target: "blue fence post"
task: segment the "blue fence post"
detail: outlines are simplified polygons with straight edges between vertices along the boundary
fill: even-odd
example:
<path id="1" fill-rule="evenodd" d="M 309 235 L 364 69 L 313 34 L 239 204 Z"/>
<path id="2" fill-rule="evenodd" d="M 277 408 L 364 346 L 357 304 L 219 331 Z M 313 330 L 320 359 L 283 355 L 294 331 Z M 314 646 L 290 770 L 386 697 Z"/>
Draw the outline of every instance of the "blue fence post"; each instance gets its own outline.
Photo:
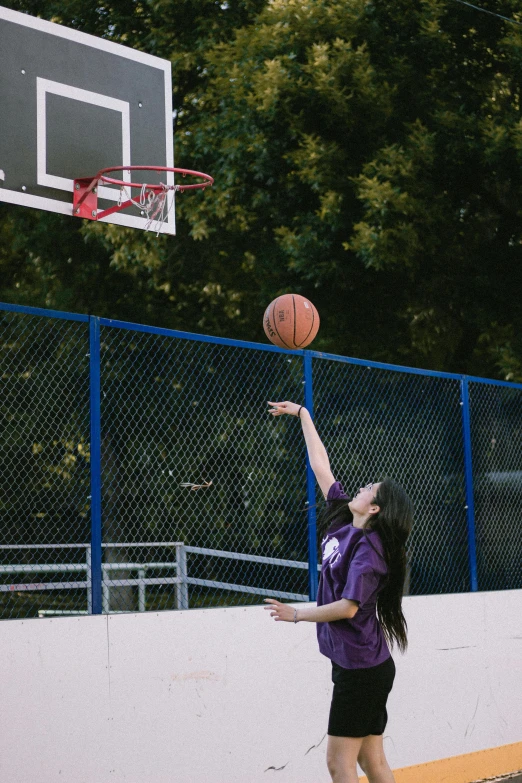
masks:
<path id="1" fill-rule="evenodd" d="M 90 465 L 91 487 L 91 568 L 92 590 L 92 614 L 102 614 L 102 533 L 101 510 L 101 415 L 100 392 L 100 318 L 92 316 L 89 322 L 90 368 Z"/>
<path id="2" fill-rule="evenodd" d="M 307 492 L 308 514 L 308 529 L 309 595 L 310 601 L 316 601 L 318 588 L 318 572 L 316 510 L 315 477 L 310 465 L 307 453 L 306 458 Z M 304 376 L 305 406 L 313 419 L 314 414 L 313 399 L 312 364 L 312 354 L 305 350 L 304 357 Z"/>
<path id="3" fill-rule="evenodd" d="M 462 379 L 460 383 L 462 418 L 465 472 L 466 505 L 468 538 L 468 552 L 470 573 L 471 591 L 478 591 L 478 582 L 476 548 L 474 497 L 472 457 L 472 448 L 470 418 L 469 395 L 469 384 L 467 379 Z"/>

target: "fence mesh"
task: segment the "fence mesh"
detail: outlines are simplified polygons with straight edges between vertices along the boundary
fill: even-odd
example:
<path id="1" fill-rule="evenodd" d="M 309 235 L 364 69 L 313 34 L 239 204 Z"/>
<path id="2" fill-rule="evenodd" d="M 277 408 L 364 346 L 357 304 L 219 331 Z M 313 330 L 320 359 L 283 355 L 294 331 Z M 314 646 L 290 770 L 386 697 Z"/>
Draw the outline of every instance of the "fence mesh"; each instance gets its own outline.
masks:
<path id="1" fill-rule="evenodd" d="M 522 389 L 472 382 L 470 386 L 470 408 L 473 455 L 474 492 L 478 582 L 480 590 L 511 589 L 522 589 L 522 526 L 519 521 L 522 510 Z"/>
<path id="2" fill-rule="evenodd" d="M 1 439 L 0 505 L 2 535 L 0 545 L 0 613 L 2 617 L 25 617 L 48 611 L 54 613 L 88 611 L 90 519 L 89 412 L 89 323 L 45 318 L 20 313 L 0 312 L 0 355 L 2 386 L 0 408 L 2 420 Z"/>
<path id="3" fill-rule="evenodd" d="M 418 594 L 465 591 L 470 587 L 468 557 L 460 388 L 457 380 L 411 374 L 322 359 L 313 359 L 315 422 L 329 454 L 334 475 L 340 479 L 350 497 L 360 487 L 389 475 L 402 484 L 412 499 L 415 509 L 415 521 L 409 541 L 410 569 L 409 592 Z"/>
<path id="4" fill-rule="evenodd" d="M 121 546 L 104 546 L 104 582 L 111 581 L 110 590 L 105 589 L 106 610 L 137 609 L 140 589 L 129 581 L 137 578 L 136 570 L 121 570 L 123 561 L 146 566 L 146 579 L 183 578 L 190 607 L 258 602 L 267 591 L 307 595 L 307 571 L 265 562 L 231 558 L 218 553 L 238 553 L 266 559 L 307 561 L 306 480 L 302 437 L 295 420 L 273 419 L 267 412 L 269 399 L 303 398 L 302 358 L 214 343 L 181 340 L 153 334 L 102 327 L 102 383 L 103 542 Z M 173 590 L 171 584 L 146 584 L 146 608 L 174 608 L 182 600 L 181 589 Z M 187 547 L 181 552 L 172 543 Z M 142 543 L 130 549 L 124 545 Z"/>
<path id="5" fill-rule="evenodd" d="M 101 323 L 102 611 L 139 611 L 259 603 L 266 594 L 295 601 L 308 598 L 308 528 L 305 450 L 300 424 L 295 418 L 269 416 L 267 401 L 290 399 L 304 404 L 304 355 L 269 351 L 223 341 L 185 338 L 142 327 Z M 58 318 L 0 310 L 1 413 L 0 514 L 0 618 L 92 612 L 90 470 L 90 385 L 89 320 L 83 317 Z M 463 412 L 459 379 L 361 365 L 352 361 L 312 355 L 314 419 L 329 454 L 333 471 L 349 494 L 370 481 L 390 475 L 402 483 L 415 503 L 415 521 L 409 545 L 410 566 L 407 593 L 463 592 L 471 589 L 464 463 Z M 522 388 L 473 380 L 469 382 L 478 584 L 481 590 L 522 588 L 522 531 L 517 519 L 522 501 Z"/>

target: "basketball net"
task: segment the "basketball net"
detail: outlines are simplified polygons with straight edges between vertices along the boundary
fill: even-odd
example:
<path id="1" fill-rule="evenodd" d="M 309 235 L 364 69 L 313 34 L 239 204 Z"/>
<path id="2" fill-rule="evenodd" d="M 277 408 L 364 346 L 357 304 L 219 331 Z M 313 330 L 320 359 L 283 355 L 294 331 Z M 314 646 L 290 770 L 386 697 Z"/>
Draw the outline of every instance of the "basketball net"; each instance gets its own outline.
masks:
<path id="1" fill-rule="evenodd" d="M 142 212 L 146 215 L 145 231 L 151 230 L 156 232 L 157 238 L 161 232 L 162 226 L 168 218 L 168 215 L 174 204 L 175 192 L 181 189 L 179 185 L 170 186 L 160 183 L 161 189 L 157 193 L 150 189 L 148 185 L 144 183 L 141 188 L 139 199 L 132 198 L 132 193 L 123 185 L 121 185 L 118 206 L 121 206 L 124 199 L 129 201 Z M 169 204 L 169 191 L 172 191 L 172 196 Z"/>

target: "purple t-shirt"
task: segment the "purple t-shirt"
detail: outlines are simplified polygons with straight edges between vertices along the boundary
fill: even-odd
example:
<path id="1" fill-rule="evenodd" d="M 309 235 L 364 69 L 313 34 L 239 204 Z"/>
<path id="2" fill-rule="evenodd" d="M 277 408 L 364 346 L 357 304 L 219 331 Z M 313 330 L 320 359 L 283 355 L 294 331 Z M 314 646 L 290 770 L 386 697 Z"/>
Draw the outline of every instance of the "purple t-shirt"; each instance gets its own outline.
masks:
<path id="1" fill-rule="evenodd" d="M 379 665 L 391 656 L 376 613 L 377 596 L 383 586 L 387 568 L 385 560 L 369 544 L 360 528 L 348 524 L 338 527 L 331 525 L 322 542 L 322 568 L 316 605 L 321 606 L 344 598 L 358 602 L 359 608 L 354 617 L 327 623 L 317 623 L 317 634 L 320 652 L 342 667 L 349 669 L 367 668 Z M 329 490 L 327 502 L 348 498 L 339 482 L 335 482 Z M 367 532 L 374 547 L 382 556 L 383 548 L 378 532 Z"/>

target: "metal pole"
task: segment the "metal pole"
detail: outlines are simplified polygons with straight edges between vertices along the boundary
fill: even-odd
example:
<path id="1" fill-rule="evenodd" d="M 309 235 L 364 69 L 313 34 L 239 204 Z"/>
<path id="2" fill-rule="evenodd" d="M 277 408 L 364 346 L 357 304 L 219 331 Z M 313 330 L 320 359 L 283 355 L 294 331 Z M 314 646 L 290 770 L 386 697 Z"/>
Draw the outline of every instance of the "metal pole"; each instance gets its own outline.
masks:
<path id="1" fill-rule="evenodd" d="M 146 612 L 146 586 L 145 582 L 146 574 L 146 569 L 139 569 L 138 573 L 139 585 L 138 589 L 139 593 L 139 612 Z"/>
<path id="2" fill-rule="evenodd" d="M 468 379 L 462 379 L 460 383 L 463 435 L 465 478 L 466 502 L 468 541 L 468 551 L 470 575 L 471 591 L 478 591 L 475 520 L 473 478 L 471 429 L 470 422 L 469 391 Z"/>
<path id="3" fill-rule="evenodd" d="M 308 573 L 308 581 L 310 601 L 316 601 L 318 588 L 318 571 L 316 510 L 315 477 L 310 465 L 307 453 L 306 456 L 307 497 L 308 509 L 308 560 L 309 564 Z M 312 362 L 312 356 L 310 352 L 305 351 L 304 358 L 304 376 L 305 406 L 313 419 L 314 414 L 313 401 Z"/>
<path id="4" fill-rule="evenodd" d="M 180 610 L 185 610 L 189 608 L 189 597 L 187 577 L 187 555 L 185 545 L 181 543 L 176 546 L 176 575 L 181 581 L 176 584 L 176 608 Z"/>
<path id="5" fill-rule="evenodd" d="M 87 589 L 87 614 L 92 614 L 92 575 L 91 552 L 91 546 L 87 545 L 86 549 L 86 553 Z"/>
<path id="6" fill-rule="evenodd" d="M 90 320 L 90 458 L 91 484 L 91 568 L 92 590 L 92 614 L 102 614 L 102 532 L 101 509 L 101 416 L 100 393 L 100 325 L 99 318 L 92 316 Z"/>

